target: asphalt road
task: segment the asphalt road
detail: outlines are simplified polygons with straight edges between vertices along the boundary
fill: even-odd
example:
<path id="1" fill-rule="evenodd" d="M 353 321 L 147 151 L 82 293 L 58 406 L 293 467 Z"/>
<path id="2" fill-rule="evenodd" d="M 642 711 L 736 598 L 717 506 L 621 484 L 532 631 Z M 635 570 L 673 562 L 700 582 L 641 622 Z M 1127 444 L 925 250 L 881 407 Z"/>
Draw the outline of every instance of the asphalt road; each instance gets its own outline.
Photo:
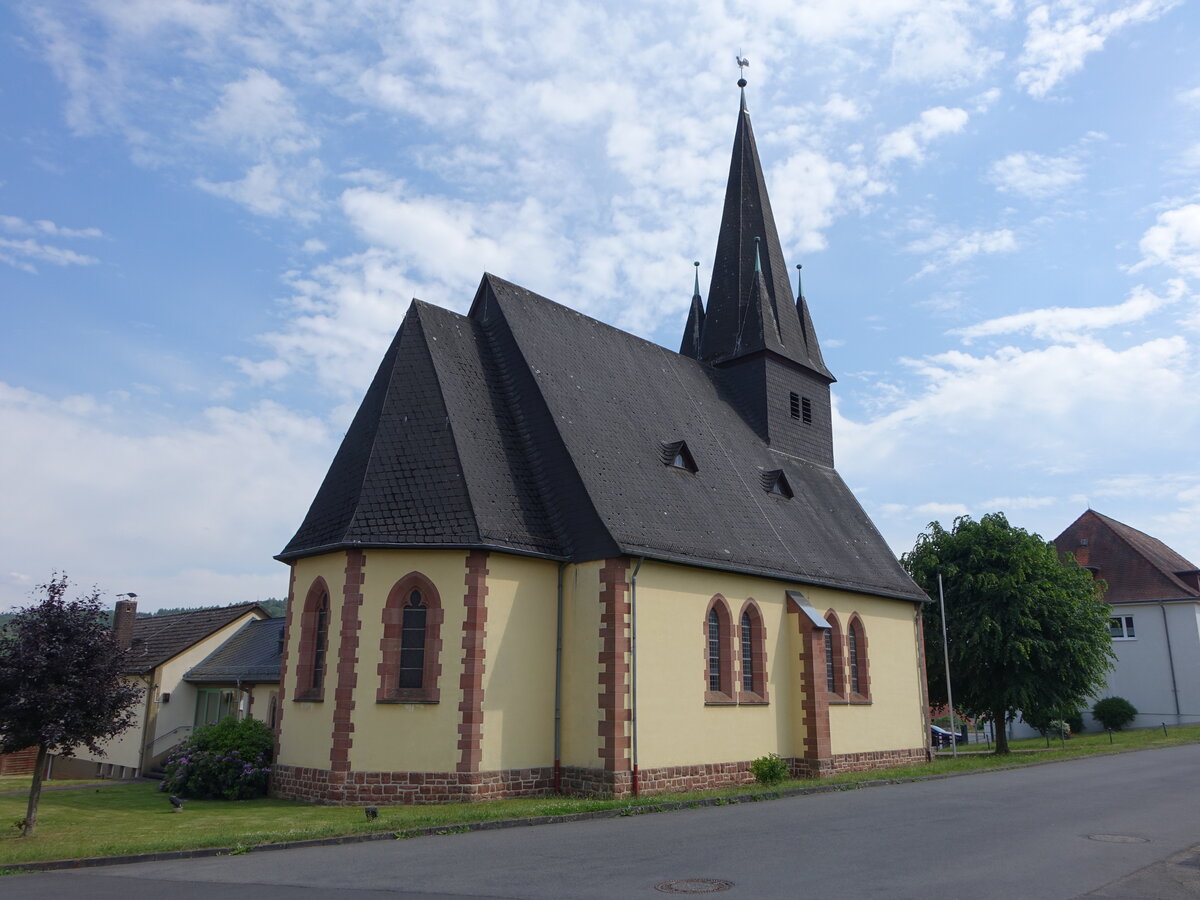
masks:
<path id="1" fill-rule="evenodd" d="M 374 894 L 397 898 L 662 898 L 654 886 L 675 880 L 714 879 L 733 883 L 722 898 L 805 898 L 1076 898 L 1084 895 L 1165 900 L 1200 896 L 1200 827 L 1200 746 L 1194 745 L 963 777 L 723 807 L 509 830 L 5 877 L 0 880 L 0 898 L 80 898 L 99 900 L 220 898 L 224 900 L 367 900 Z"/>

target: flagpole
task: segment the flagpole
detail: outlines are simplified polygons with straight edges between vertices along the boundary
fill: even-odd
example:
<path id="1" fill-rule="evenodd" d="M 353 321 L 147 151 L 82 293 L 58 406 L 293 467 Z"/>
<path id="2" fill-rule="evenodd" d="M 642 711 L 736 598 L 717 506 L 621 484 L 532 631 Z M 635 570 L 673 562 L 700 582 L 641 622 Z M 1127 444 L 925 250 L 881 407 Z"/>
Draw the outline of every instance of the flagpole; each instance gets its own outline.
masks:
<path id="1" fill-rule="evenodd" d="M 941 573 L 939 571 L 938 578 L 939 598 L 943 639 L 943 645 L 946 675 L 947 694 L 952 736 L 952 756 L 957 759 L 957 731 L 955 727 L 955 720 L 950 671 L 945 607 Z"/>

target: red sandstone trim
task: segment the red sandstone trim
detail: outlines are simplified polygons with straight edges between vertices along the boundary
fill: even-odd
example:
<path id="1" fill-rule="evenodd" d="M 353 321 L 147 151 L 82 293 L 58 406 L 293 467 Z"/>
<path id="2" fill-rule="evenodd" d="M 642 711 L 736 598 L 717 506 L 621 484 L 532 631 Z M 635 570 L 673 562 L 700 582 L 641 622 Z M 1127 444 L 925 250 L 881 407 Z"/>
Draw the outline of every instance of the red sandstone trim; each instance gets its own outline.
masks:
<path id="1" fill-rule="evenodd" d="M 323 601 L 328 605 L 330 594 L 328 586 L 323 577 L 319 577 L 314 580 L 307 593 L 300 619 L 300 638 L 297 653 L 297 674 L 294 701 L 322 701 L 324 697 L 324 689 L 330 656 L 329 623 L 327 616 L 325 659 L 326 673 L 322 674 L 321 684 L 313 685 L 315 663 L 317 628 L 320 609 Z"/>
<path id="2" fill-rule="evenodd" d="M 726 599 L 719 592 L 711 598 L 705 610 L 702 622 L 703 640 L 702 644 L 704 699 L 706 705 L 736 705 L 733 678 L 733 649 L 731 617 Z M 711 690 L 709 676 L 709 633 L 708 622 L 710 614 L 715 608 L 717 612 L 719 624 L 719 678 L 720 690 L 716 691 Z"/>
<path id="3" fill-rule="evenodd" d="M 817 680 L 821 690 L 825 691 L 827 701 L 833 705 L 847 703 L 846 672 L 846 649 L 844 636 L 839 617 L 834 610 L 830 609 L 825 612 L 824 617 L 831 626 L 830 634 L 833 657 L 834 691 L 829 692 L 823 638 L 822 642 L 822 652 L 821 669 Z"/>
<path id="4" fill-rule="evenodd" d="M 334 708 L 330 750 L 331 770 L 336 777 L 350 771 L 350 752 L 353 742 L 353 730 L 354 690 L 357 684 L 357 671 L 361 606 L 363 602 L 362 586 L 364 581 L 365 554 L 358 550 L 348 550 L 346 554 L 346 562 L 337 663 L 337 679 L 334 695 L 335 704 Z"/>
<path id="5" fill-rule="evenodd" d="M 437 588 L 425 575 L 414 571 L 403 576 L 390 591 L 382 614 L 383 632 L 380 642 L 380 662 L 376 668 L 380 681 L 375 699 L 381 703 L 435 703 L 440 701 L 439 679 L 441 672 L 440 656 L 442 649 L 441 626 L 444 620 L 444 611 Z M 427 608 L 422 687 L 401 689 L 399 685 L 401 647 L 403 626 L 403 608 L 414 589 L 419 591 Z"/>
<path id="6" fill-rule="evenodd" d="M 865 628 L 858 612 L 853 612 L 850 618 L 848 633 L 852 632 L 856 634 L 857 661 L 859 688 L 857 692 L 850 690 L 849 698 L 850 704 L 871 704 L 869 664 L 869 643 Z"/>
<path id="7" fill-rule="evenodd" d="M 801 674 L 802 720 L 805 727 L 804 752 L 804 761 L 807 766 L 819 768 L 824 760 L 826 764 L 831 755 L 831 743 L 827 693 L 823 688 L 825 677 L 824 652 L 824 631 L 818 628 L 796 607 L 789 603 L 789 614 L 795 615 L 802 640 L 801 660 L 803 665 Z"/>
<path id="8" fill-rule="evenodd" d="M 295 563 L 290 563 L 289 568 L 289 584 L 285 615 L 279 689 L 275 721 L 273 730 L 274 734 L 274 749 L 273 758 L 278 760 L 279 756 L 284 702 L 286 698 L 286 687 L 290 661 L 289 650 L 292 631 L 296 624 L 294 614 L 296 572 Z"/>
<path id="9" fill-rule="evenodd" d="M 623 557 L 606 560 L 599 573 L 600 587 L 601 622 L 599 634 L 601 639 L 599 684 L 601 689 L 598 697 L 600 717 L 597 730 L 601 739 L 599 753 L 603 769 L 608 772 L 628 772 L 630 768 L 630 720 L 628 673 L 630 669 L 629 654 L 631 649 L 629 584 L 627 579 L 629 560 Z"/>
<path id="10" fill-rule="evenodd" d="M 464 601 L 466 612 L 462 628 L 462 646 L 463 652 L 460 682 L 463 698 L 459 705 L 460 717 L 458 748 L 461 754 L 457 769 L 458 773 L 478 773 L 482 758 L 483 710 L 483 679 L 485 671 L 485 645 L 487 614 L 486 599 L 488 592 L 486 581 L 489 571 L 487 567 L 488 553 L 484 551 L 471 551 L 466 558 L 465 594 Z"/>
<path id="11" fill-rule="evenodd" d="M 737 627 L 739 638 L 738 671 L 735 675 L 737 690 L 737 700 L 740 705 L 765 705 L 769 703 L 766 676 L 768 672 L 765 633 L 765 628 L 761 611 L 753 598 L 748 598 L 739 612 L 737 620 Z M 752 686 L 750 690 L 744 690 L 744 675 L 740 668 L 745 650 L 740 645 L 742 634 L 741 626 L 742 618 L 748 613 L 751 621 L 751 646 Z"/>

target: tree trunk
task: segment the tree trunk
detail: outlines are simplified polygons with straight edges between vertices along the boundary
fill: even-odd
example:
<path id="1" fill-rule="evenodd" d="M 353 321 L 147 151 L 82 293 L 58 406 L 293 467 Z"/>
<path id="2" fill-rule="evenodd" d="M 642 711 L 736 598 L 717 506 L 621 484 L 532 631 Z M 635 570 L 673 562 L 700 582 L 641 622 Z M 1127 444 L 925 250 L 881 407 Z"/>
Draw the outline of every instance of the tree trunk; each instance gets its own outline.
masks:
<path id="1" fill-rule="evenodd" d="M 28 799 L 27 814 L 23 824 L 22 834 L 26 837 L 32 836 L 35 832 L 37 819 L 38 808 L 48 753 L 46 745 L 39 745 Z"/>
<path id="2" fill-rule="evenodd" d="M 998 717 L 994 715 L 991 717 L 994 724 L 996 743 L 995 755 L 1007 755 L 1011 752 L 1008 745 L 1007 724 L 1006 718 L 1002 715 Z"/>

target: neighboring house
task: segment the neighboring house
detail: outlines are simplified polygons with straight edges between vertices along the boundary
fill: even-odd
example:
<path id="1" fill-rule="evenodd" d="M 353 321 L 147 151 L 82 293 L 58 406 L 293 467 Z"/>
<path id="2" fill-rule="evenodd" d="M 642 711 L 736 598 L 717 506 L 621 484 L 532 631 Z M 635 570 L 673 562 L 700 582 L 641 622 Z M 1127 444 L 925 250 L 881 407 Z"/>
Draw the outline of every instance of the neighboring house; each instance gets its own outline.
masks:
<path id="1" fill-rule="evenodd" d="M 792 293 L 743 96 L 707 306 L 696 288 L 680 354 L 637 338 L 491 275 L 484 275 L 467 316 L 413 300 L 298 532 L 278 558 L 291 566 L 274 794 L 325 802 L 434 801 L 569 791 L 623 795 L 750 781 L 749 761 L 775 751 L 800 775 L 927 760 L 929 754 L 921 631 L 922 592 L 905 572 L 833 466 L 830 382 L 805 298 Z"/>
<path id="2" fill-rule="evenodd" d="M 205 660 L 250 622 L 269 618 L 268 612 L 256 603 L 138 618 L 136 614 L 136 601 L 122 600 L 116 603 L 113 628 L 118 645 L 128 650 L 126 676 L 145 691 L 137 707 L 136 724 L 105 745 L 103 754 L 94 754 L 83 747 L 71 758 L 53 758 L 51 770 L 55 777 L 135 777 L 162 761 L 172 748 L 187 738 L 200 718 L 199 701 L 208 702 L 208 696 L 185 679 L 185 674 Z M 236 707 L 232 701 L 226 709 L 231 713 Z"/>
<path id="3" fill-rule="evenodd" d="M 284 619 L 280 617 L 250 621 L 208 657 L 184 674 L 183 679 L 196 690 L 196 712 L 193 727 L 214 724 L 230 714 L 240 719 L 250 717 L 260 719 L 274 729 L 278 700 Z"/>
<path id="4" fill-rule="evenodd" d="M 1200 721 L 1200 569 L 1159 540 L 1118 521 L 1089 509 L 1053 541 L 1058 550 L 1073 557 L 1108 585 L 1104 598 L 1112 607 L 1110 631 L 1117 659 L 1105 689 L 1099 696 L 1121 696 L 1140 711 L 1133 727 L 1181 724 Z"/>

